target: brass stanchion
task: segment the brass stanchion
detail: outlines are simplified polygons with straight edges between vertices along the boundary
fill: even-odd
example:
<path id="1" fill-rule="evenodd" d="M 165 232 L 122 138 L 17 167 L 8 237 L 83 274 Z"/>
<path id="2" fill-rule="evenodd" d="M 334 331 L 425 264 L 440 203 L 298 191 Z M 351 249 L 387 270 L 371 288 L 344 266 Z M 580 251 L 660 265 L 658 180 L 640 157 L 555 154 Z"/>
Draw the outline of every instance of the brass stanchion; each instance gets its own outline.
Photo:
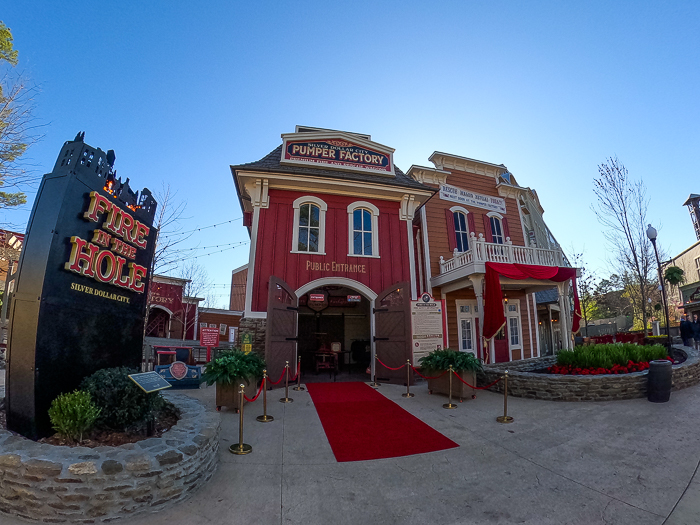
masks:
<path id="1" fill-rule="evenodd" d="M 306 389 L 303 387 L 301 387 L 300 382 L 300 377 L 301 365 L 300 367 L 301 361 L 301 356 L 298 356 L 297 380 L 297 386 L 293 388 L 293 390 L 298 391 L 303 391 Z"/>
<path id="2" fill-rule="evenodd" d="M 266 397 L 267 385 L 267 370 L 263 370 L 263 407 L 264 411 L 263 415 L 257 417 L 256 420 L 260 422 L 269 422 L 275 419 L 271 416 L 267 415 L 266 407 L 267 407 Z"/>
<path id="3" fill-rule="evenodd" d="M 512 423 L 515 419 L 512 417 L 507 415 L 507 397 L 508 375 L 508 370 L 505 370 L 504 381 L 504 416 L 497 416 L 497 422 L 502 423 Z"/>
<path id="4" fill-rule="evenodd" d="M 376 373 L 378 361 L 378 354 L 377 356 L 375 352 L 374 374 L 373 372 L 372 382 L 369 385 L 376 388 L 382 385 L 376 381 Z"/>
<path id="5" fill-rule="evenodd" d="M 453 409 L 458 408 L 456 404 L 452 403 L 452 382 L 453 368 L 451 364 L 449 367 L 449 401 L 447 404 L 443 404 L 443 408 L 448 409 Z"/>
<path id="6" fill-rule="evenodd" d="M 289 386 L 289 363 L 290 362 L 286 361 L 285 370 L 286 368 L 285 390 L 285 397 L 280 399 L 280 402 L 285 403 L 289 403 L 293 402 L 293 399 L 289 398 L 288 394 Z"/>
<path id="7" fill-rule="evenodd" d="M 240 387 L 239 396 L 240 394 L 239 411 L 240 416 L 239 419 L 239 443 L 231 445 L 229 448 L 230 452 L 237 455 L 243 455 L 252 452 L 252 446 L 248 444 L 243 443 L 243 416 L 244 412 L 243 405 L 244 389 L 244 385 L 240 383 Z"/>
<path id="8" fill-rule="evenodd" d="M 406 363 L 407 369 L 407 389 L 406 393 L 402 394 L 402 397 L 408 398 L 413 397 L 416 395 L 412 393 L 411 393 L 409 389 L 410 381 L 410 373 L 411 365 L 410 360 L 407 360 L 407 365 Z"/>

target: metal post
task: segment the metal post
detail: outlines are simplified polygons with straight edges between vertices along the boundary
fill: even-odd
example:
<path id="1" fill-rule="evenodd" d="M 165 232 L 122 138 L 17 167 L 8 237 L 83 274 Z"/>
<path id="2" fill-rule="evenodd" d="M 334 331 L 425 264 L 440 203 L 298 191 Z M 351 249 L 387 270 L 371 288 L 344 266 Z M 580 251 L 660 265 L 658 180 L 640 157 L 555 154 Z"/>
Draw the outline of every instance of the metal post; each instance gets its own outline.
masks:
<path id="1" fill-rule="evenodd" d="M 244 385 L 240 383 L 239 400 L 239 443 L 233 444 L 229 447 L 229 451 L 234 454 L 239 455 L 243 455 L 252 452 L 252 446 L 243 442 L 243 417 L 244 411 L 243 407 L 244 389 Z"/>
<path id="2" fill-rule="evenodd" d="M 453 368 L 451 364 L 449 367 L 449 401 L 447 404 L 443 404 L 443 408 L 446 409 L 456 409 L 457 405 L 453 403 L 452 402 L 452 382 Z"/>
<path id="3" fill-rule="evenodd" d="M 289 398 L 288 394 L 289 386 L 289 363 L 290 362 L 286 361 L 285 370 L 286 368 L 285 390 L 285 397 L 280 399 L 280 402 L 285 403 L 289 403 L 293 402 L 293 399 Z"/>
<path id="4" fill-rule="evenodd" d="M 407 381 L 406 385 L 407 389 L 406 393 L 402 394 L 402 397 L 410 398 L 415 396 L 415 394 L 411 393 L 409 389 L 410 381 L 410 374 L 411 364 L 410 360 L 407 360 Z"/>
<path id="5" fill-rule="evenodd" d="M 376 370 L 377 366 L 376 365 L 378 362 L 378 356 L 375 351 L 375 362 L 373 368 L 372 381 L 369 386 L 376 387 L 374 388 L 381 386 L 376 380 Z"/>
<path id="6" fill-rule="evenodd" d="M 300 367 L 301 361 L 301 356 L 298 356 L 297 378 L 297 386 L 293 388 L 293 390 L 298 391 L 303 391 L 306 389 L 303 387 L 301 387 L 300 382 L 300 375 L 301 365 Z"/>
<path id="7" fill-rule="evenodd" d="M 504 416 L 497 416 L 497 422 L 502 423 L 512 423 L 515 419 L 512 417 L 507 415 L 507 397 L 508 375 L 508 370 L 505 370 L 504 381 Z"/>
<path id="8" fill-rule="evenodd" d="M 662 299 L 665 317 L 667 344 L 667 354 L 672 357 L 673 354 L 672 349 L 672 341 L 670 335 L 668 307 L 663 275 L 656 243 L 656 239 L 652 239 L 652 245 L 653 245 L 657 262 L 657 267 L 658 275 L 662 290 Z"/>
<path id="9" fill-rule="evenodd" d="M 267 370 L 263 370 L 263 405 L 264 411 L 263 415 L 257 417 L 256 420 L 260 422 L 269 422 L 274 420 L 273 416 L 268 416 L 266 408 L 267 408 L 266 394 L 267 388 Z"/>

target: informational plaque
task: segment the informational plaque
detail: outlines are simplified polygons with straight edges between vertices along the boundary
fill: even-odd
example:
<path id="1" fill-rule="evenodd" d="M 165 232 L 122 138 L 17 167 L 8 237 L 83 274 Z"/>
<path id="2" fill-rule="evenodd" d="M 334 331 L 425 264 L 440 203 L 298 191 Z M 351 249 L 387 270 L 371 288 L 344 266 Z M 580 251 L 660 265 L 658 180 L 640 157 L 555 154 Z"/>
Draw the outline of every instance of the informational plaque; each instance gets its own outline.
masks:
<path id="1" fill-rule="evenodd" d="M 200 345 L 206 347 L 217 347 L 219 344 L 219 339 L 220 333 L 218 327 L 210 328 L 212 327 L 204 327 L 200 329 Z"/>
<path id="2" fill-rule="evenodd" d="M 128 377 L 138 385 L 144 392 L 149 393 L 172 387 L 167 381 L 156 372 L 152 371 L 143 373 L 131 374 Z"/>
<path id="3" fill-rule="evenodd" d="M 252 335 L 249 333 L 245 333 L 241 335 L 241 346 L 242 351 L 246 354 L 250 353 L 252 350 Z"/>
<path id="4" fill-rule="evenodd" d="M 444 347 L 444 336 L 443 319 L 444 305 L 442 300 L 435 300 L 429 293 L 423 293 L 418 301 L 411 301 L 412 344 L 413 348 L 414 361 L 416 361 L 430 352 Z"/>

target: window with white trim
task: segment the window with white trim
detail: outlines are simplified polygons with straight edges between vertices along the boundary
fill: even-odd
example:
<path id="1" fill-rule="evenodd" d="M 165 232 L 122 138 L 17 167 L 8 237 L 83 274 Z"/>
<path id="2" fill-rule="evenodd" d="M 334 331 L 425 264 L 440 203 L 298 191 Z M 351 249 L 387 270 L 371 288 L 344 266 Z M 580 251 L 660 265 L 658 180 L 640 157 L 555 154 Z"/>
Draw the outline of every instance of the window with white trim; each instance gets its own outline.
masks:
<path id="1" fill-rule="evenodd" d="M 468 244 L 469 234 L 467 224 L 467 218 L 465 213 L 459 211 L 453 212 L 456 240 L 456 247 L 459 252 L 466 252 L 469 248 L 469 242 Z"/>
<path id="2" fill-rule="evenodd" d="M 473 343 L 472 324 L 473 320 L 471 319 L 461 319 L 460 322 L 461 326 L 460 351 L 466 351 L 473 352 Z"/>
<path id="3" fill-rule="evenodd" d="M 348 206 L 348 222 L 349 226 L 348 231 L 349 238 L 348 249 L 348 255 L 352 256 L 367 257 L 379 257 L 378 248 L 378 218 L 379 212 L 378 208 L 370 203 L 362 201 L 358 201 Z"/>
<path id="4" fill-rule="evenodd" d="M 510 346 L 519 346 L 520 344 L 519 327 L 519 323 L 517 317 L 509 317 L 510 341 Z"/>
<path id="5" fill-rule="evenodd" d="M 494 215 L 490 217 L 490 222 L 492 238 L 492 243 L 504 244 L 504 239 L 502 226 L 501 219 Z"/>
<path id="6" fill-rule="evenodd" d="M 477 340 L 476 333 L 479 320 L 477 313 L 477 308 L 476 301 L 470 300 L 456 300 L 458 331 L 458 340 L 459 350 L 465 352 L 470 352 L 477 356 Z"/>
<path id="7" fill-rule="evenodd" d="M 297 198 L 293 203 L 294 215 L 293 229 L 291 253 L 312 253 L 321 255 L 325 255 L 325 217 L 327 209 L 326 203 L 319 198 L 311 196 Z"/>

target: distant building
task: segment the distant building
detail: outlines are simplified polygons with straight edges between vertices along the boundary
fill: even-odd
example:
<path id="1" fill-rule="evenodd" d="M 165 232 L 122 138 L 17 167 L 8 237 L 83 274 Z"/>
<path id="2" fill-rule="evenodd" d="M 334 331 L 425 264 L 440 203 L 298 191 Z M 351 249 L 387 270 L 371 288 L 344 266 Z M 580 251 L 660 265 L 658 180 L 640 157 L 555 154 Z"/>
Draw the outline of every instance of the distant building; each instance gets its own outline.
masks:
<path id="1" fill-rule="evenodd" d="M 689 208 L 691 220 L 698 241 L 693 244 L 671 259 L 663 264 L 664 268 L 671 266 L 677 266 L 684 271 L 685 282 L 681 286 L 675 287 L 669 287 L 668 294 L 669 310 L 673 311 L 674 306 L 682 312 L 691 316 L 696 313 L 700 318 L 700 195 L 692 193 L 683 205 Z"/>

